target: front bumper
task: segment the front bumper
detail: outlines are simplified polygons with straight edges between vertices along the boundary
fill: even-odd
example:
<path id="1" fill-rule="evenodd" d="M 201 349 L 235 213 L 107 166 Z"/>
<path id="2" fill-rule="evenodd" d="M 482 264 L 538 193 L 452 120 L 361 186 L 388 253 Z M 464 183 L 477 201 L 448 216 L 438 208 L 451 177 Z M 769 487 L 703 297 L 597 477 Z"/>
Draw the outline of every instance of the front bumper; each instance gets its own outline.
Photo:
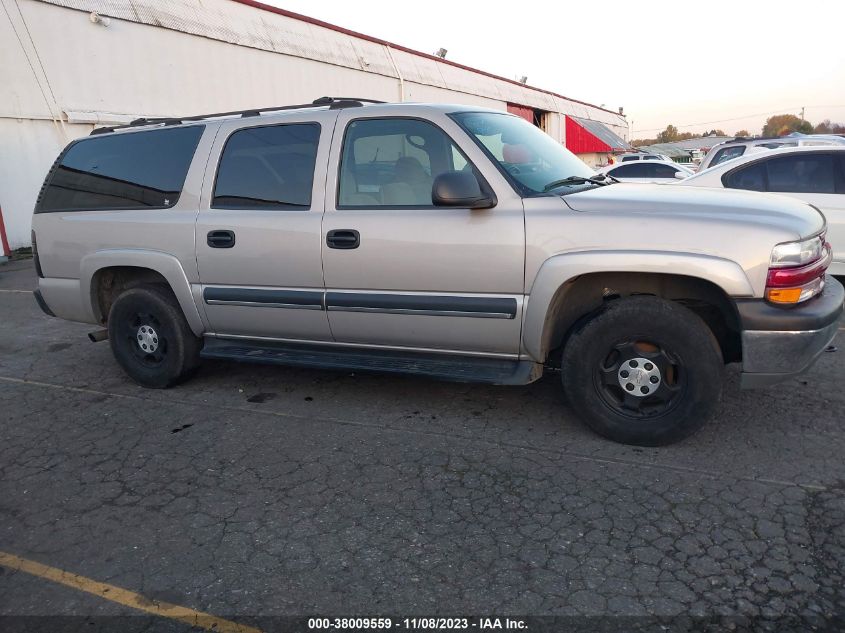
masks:
<path id="1" fill-rule="evenodd" d="M 760 299 L 736 301 L 742 328 L 742 388 L 753 388 L 767 386 L 784 381 L 808 369 L 834 338 L 838 330 L 845 302 L 845 287 L 829 275 L 822 295 L 794 308 L 786 308 L 773 306 Z"/>

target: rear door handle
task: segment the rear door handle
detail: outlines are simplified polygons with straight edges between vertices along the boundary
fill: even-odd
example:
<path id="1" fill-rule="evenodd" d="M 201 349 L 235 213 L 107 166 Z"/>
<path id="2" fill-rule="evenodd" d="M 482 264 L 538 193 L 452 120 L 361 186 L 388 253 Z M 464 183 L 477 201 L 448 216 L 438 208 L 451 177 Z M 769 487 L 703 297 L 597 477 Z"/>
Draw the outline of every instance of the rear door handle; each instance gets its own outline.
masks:
<path id="1" fill-rule="evenodd" d="M 233 231 L 229 230 L 216 230 L 208 232 L 207 236 L 207 243 L 209 247 L 216 248 L 232 248 L 235 244 L 235 235 Z"/>
<path id="2" fill-rule="evenodd" d="M 326 237 L 326 242 L 329 248 L 338 249 L 354 249 L 359 247 L 360 243 L 360 233 L 356 230 L 346 229 L 328 230 Z"/>

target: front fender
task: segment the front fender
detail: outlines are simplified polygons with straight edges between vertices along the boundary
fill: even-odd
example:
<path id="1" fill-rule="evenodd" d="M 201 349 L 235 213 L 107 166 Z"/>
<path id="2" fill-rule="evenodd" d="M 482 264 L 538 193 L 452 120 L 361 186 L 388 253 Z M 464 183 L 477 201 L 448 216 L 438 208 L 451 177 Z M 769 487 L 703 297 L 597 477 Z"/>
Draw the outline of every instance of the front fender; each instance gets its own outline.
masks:
<path id="1" fill-rule="evenodd" d="M 735 262 L 725 259 L 701 254 L 652 251 L 615 251 L 592 251 L 569 253 L 552 256 L 543 263 L 532 285 L 525 310 L 522 341 L 523 351 L 537 362 L 543 362 L 547 350 L 543 350 L 549 310 L 558 291 L 563 285 L 579 276 L 592 273 L 653 273 L 688 276 L 702 279 L 718 286 L 730 297 L 754 296 L 753 289 L 743 269 Z"/>
<path id="2" fill-rule="evenodd" d="M 82 304 L 90 311 L 91 322 L 96 322 L 95 310 L 96 298 L 92 283 L 95 274 L 102 269 L 115 266 L 145 268 L 159 273 L 166 279 L 173 291 L 191 329 L 196 336 L 201 336 L 205 329 L 191 292 L 190 284 L 179 260 L 172 255 L 158 251 L 143 249 L 107 249 L 98 251 L 84 257 L 81 262 L 80 271 L 80 288 Z"/>

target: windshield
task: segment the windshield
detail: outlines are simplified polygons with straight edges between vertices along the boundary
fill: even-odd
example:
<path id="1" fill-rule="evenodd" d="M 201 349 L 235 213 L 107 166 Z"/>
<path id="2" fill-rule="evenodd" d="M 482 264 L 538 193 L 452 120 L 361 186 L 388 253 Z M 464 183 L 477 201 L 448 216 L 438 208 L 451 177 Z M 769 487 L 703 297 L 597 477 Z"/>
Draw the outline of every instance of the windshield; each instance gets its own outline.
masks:
<path id="1" fill-rule="evenodd" d="M 521 118 L 503 113 L 462 112 L 451 115 L 499 165 L 510 177 L 511 181 L 526 195 L 543 194 L 549 184 L 569 179 L 573 182 L 559 184 L 560 190 L 578 190 L 597 185 L 592 182 L 579 179 L 595 177 L 595 172 L 568 150 L 538 128 Z"/>

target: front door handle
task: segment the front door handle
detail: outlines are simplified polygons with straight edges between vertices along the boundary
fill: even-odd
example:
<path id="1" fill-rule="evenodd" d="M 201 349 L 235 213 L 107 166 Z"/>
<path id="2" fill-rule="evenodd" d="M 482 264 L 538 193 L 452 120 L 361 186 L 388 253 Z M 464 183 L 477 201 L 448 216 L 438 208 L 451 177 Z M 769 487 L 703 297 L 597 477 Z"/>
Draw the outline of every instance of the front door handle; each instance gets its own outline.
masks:
<path id="1" fill-rule="evenodd" d="M 232 248 L 235 244 L 235 233 L 230 230 L 212 230 L 207 235 L 207 243 L 209 247 L 216 248 Z"/>
<path id="2" fill-rule="evenodd" d="M 329 248 L 338 249 L 354 249 L 359 247 L 360 243 L 360 233 L 356 230 L 346 229 L 328 230 L 326 237 L 326 242 Z"/>

